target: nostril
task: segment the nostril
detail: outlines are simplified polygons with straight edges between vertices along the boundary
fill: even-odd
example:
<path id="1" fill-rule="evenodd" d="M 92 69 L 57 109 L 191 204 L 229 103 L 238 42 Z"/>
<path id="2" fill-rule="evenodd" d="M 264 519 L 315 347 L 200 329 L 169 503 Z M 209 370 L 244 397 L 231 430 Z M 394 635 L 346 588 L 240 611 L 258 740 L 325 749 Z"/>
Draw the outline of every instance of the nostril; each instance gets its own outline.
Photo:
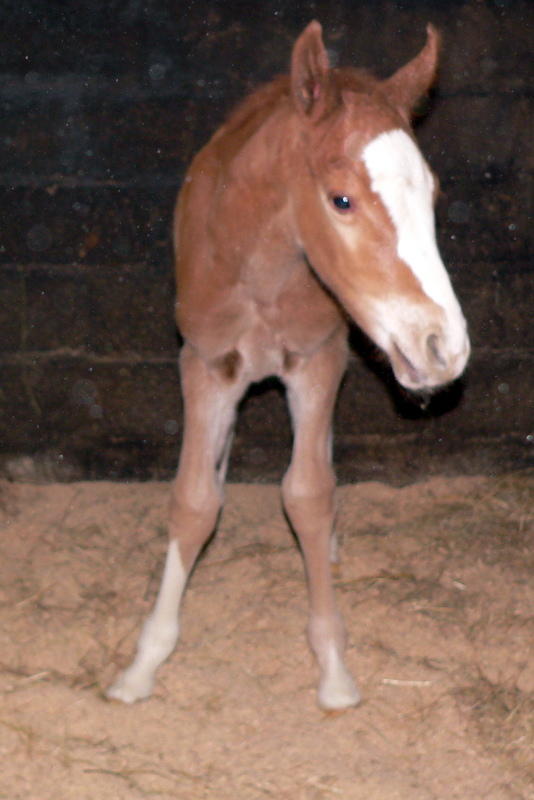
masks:
<path id="1" fill-rule="evenodd" d="M 427 351 L 431 362 L 436 363 L 440 366 L 444 368 L 447 366 L 447 361 L 440 351 L 439 346 L 439 338 L 437 334 L 430 334 L 427 338 Z"/>

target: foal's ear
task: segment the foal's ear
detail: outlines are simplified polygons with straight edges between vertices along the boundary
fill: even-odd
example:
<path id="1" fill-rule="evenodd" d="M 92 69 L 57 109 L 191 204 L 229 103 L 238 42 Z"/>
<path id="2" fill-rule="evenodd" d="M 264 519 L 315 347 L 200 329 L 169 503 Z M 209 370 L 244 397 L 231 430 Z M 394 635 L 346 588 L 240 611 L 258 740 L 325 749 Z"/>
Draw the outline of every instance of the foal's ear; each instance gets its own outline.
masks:
<path id="1" fill-rule="evenodd" d="M 408 118 L 417 101 L 429 90 L 433 83 L 437 71 L 439 44 L 439 34 L 432 24 L 427 24 L 427 42 L 421 51 L 416 57 L 383 83 L 383 87 L 392 103 Z"/>
<path id="2" fill-rule="evenodd" d="M 331 88 L 329 61 L 322 39 L 322 26 L 316 21 L 312 21 L 305 29 L 294 45 L 291 63 L 291 87 L 293 99 L 298 113 L 316 120 L 327 107 Z"/>

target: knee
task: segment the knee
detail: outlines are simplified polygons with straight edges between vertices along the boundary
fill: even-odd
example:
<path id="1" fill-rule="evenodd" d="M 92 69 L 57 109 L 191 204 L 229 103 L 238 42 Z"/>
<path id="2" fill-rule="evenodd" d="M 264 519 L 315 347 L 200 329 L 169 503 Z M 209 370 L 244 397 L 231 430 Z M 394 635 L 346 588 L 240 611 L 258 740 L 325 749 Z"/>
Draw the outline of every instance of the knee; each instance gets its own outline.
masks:
<path id="1" fill-rule="evenodd" d="M 315 465 L 311 464 L 304 470 L 295 468 L 292 464 L 288 469 L 282 483 L 282 495 L 285 503 L 301 505 L 310 504 L 328 507 L 332 506 L 334 501 L 336 481 L 334 472 L 331 466 L 325 464 Z"/>
<path id="2" fill-rule="evenodd" d="M 313 521 L 322 528 L 325 523 L 332 525 L 336 507 L 335 496 L 335 476 L 333 470 L 329 467 L 311 477 L 299 475 L 290 467 L 285 475 L 282 485 L 282 498 L 285 509 L 295 529 L 301 527 L 301 521 L 306 520 L 308 526 Z"/>
<path id="3" fill-rule="evenodd" d="M 215 529 L 222 502 L 221 494 L 216 489 L 209 493 L 197 494 L 187 492 L 183 493 L 175 486 L 172 493 L 169 518 L 169 538 L 178 540 L 181 559 L 186 573 L 191 569 L 202 547 Z"/>
<path id="4" fill-rule="evenodd" d="M 178 507 L 201 516 L 209 516 L 218 513 L 223 501 L 223 491 L 216 480 L 214 474 L 207 480 L 201 476 L 193 481 L 190 476 L 179 473 L 172 487 L 171 502 L 171 512 Z"/>

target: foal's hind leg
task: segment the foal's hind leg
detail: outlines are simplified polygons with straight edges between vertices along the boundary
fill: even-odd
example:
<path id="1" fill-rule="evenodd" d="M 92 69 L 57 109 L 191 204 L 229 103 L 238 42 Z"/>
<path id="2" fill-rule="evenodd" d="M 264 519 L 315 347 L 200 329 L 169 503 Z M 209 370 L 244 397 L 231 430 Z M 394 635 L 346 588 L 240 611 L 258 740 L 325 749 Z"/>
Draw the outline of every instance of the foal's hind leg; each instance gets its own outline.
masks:
<path id="1" fill-rule="evenodd" d="M 223 482 L 236 405 L 245 387 L 242 378 L 224 376 L 224 369 L 209 368 L 187 343 L 181 351 L 181 372 L 185 422 L 183 443 L 178 472 L 172 490 L 169 527 L 169 544 L 162 582 L 154 608 L 142 631 L 134 660 L 107 692 L 107 697 L 129 703 L 148 697 L 151 693 L 157 668 L 173 651 L 179 635 L 179 607 L 188 576 L 202 546 L 213 531 L 222 502 Z"/>
<path id="2" fill-rule="evenodd" d="M 294 428 L 294 439 L 292 460 L 283 482 L 283 496 L 284 506 L 300 542 L 307 572 L 310 602 L 309 640 L 320 667 L 319 704 L 326 709 L 341 709 L 357 704 L 361 696 L 343 661 L 346 639 L 343 623 L 335 603 L 331 575 L 330 557 L 332 550 L 335 509 L 335 479 L 331 463 L 331 418 L 340 380 L 346 364 L 346 345 L 344 331 L 335 335 L 325 346 L 285 379 Z"/>

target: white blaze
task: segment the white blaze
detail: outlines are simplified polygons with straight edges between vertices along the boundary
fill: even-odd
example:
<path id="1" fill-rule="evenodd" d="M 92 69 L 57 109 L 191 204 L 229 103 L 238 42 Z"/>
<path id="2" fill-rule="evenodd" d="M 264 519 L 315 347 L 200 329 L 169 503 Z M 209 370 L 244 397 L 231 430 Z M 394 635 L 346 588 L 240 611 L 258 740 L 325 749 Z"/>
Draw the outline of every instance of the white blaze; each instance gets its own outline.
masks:
<path id="1" fill-rule="evenodd" d="M 436 240 L 432 197 L 433 193 L 433 177 L 417 146 L 406 132 L 399 128 L 380 134 L 363 149 L 362 157 L 370 178 L 372 190 L 379 195 L 392 220 L 398 236 L 397 254 L 408 265 L 420 283 L 425 294 L 444 309 L 451 322 L 463 319 L 459 305 L 451 286 L 449 278 L 438 251 Z M 460 325 L 463 334 L 466 325 Z"/>

